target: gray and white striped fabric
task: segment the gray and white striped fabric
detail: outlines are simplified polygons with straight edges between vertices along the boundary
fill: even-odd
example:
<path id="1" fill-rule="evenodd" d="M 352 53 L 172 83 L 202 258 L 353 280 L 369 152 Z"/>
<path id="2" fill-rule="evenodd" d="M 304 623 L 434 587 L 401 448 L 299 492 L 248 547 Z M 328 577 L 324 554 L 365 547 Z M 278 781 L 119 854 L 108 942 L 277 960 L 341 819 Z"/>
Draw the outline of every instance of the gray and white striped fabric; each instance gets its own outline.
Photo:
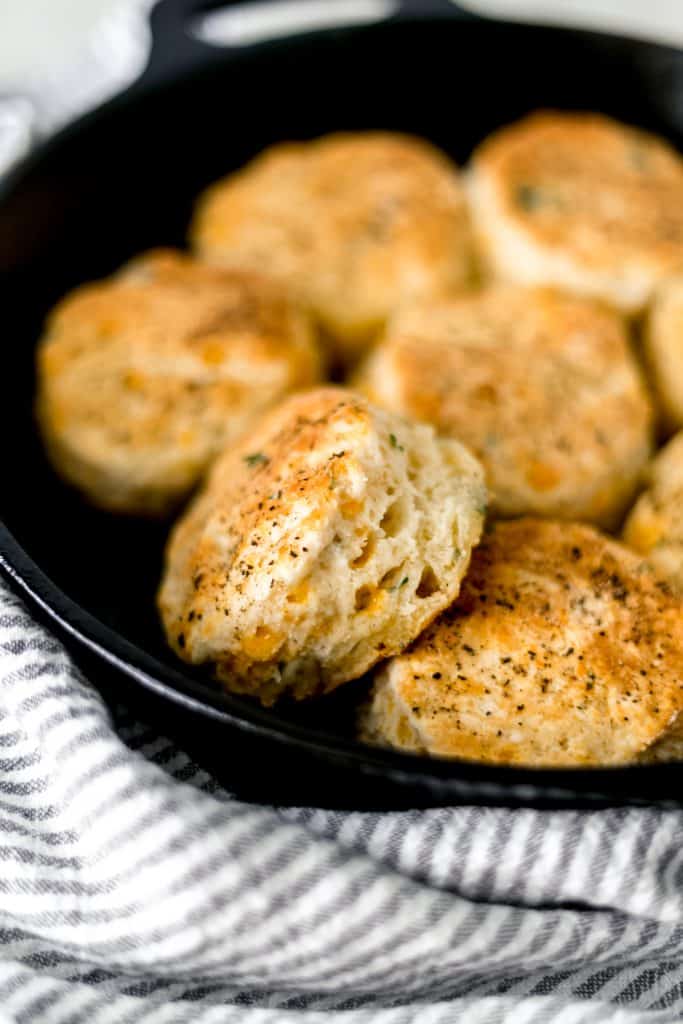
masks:
<path id="1" fill-rule="evenodd" d="M 122 708 L 111 714 L 62 648 L 0 583 L 0 1024 L 411 1024 L 415 1022 L 614 1024 L 679 1020 L 683 1015 L 683 814 L 646 809 L 580 813 L 491 810 L 464 807 L 390 814 L 346 813 L 250 806 L 236 801 L 168 740 L 139 724 Z M 51 99 L 35 120 L 44 130 L 116 85 L 102 44 L 88 52 L 75 89 L 41 88 Z M 21 104 L 6 108 L 6 159 L 25 145 Z M 128 63 L 138 62 L 145 26 L 138 20 Z M 148 8 L 150 0 L 128 0 L 131 8 Z M 40 95 L 40 83 L 31 82 L 30 96 Z"/>
<path id="2" fill-rule="evenodd" d="M 236 801 L 165 738 L 138 724 L 122 708 L 112 716 L 57 640 L 34 622 L 20 601 L 0 585 L 0 1023 L 5 1024 L 179 1024 L 189 1022 L 396 1024 L 406 1022 L 630 1022 L 679 1020 L 683 1007 L 683 813 L 648 809 L 576 812 L 458 808 L 385 814 L 257 807 Z"/>

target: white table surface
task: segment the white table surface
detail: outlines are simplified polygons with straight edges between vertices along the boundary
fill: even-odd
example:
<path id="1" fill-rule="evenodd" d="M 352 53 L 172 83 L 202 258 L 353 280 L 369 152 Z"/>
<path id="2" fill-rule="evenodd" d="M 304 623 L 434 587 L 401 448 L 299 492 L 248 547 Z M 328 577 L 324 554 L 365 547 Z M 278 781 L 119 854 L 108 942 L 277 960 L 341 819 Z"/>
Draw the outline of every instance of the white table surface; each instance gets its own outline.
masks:
<path id="1" fill-rule="evenodd" d="M 62 69 L 66 72 L 75 56 L 92 38 L 94 28 L 103 17 L 114 15 L 127 0 L 0 0 L 0 93 L 18 89 L 28 78 L 52 77 Z M 610 28 L 632 34 L 661 39 L 683 46 L 683 0 L 465 0 L 474 9 L 507 16 Z"/>

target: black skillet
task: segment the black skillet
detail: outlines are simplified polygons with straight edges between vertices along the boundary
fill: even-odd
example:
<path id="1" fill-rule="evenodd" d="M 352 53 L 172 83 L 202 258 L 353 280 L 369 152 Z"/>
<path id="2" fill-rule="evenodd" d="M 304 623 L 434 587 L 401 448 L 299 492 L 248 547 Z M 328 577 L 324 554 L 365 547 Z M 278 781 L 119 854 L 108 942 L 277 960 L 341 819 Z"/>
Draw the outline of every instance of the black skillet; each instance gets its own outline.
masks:
<path id="1" fill-rule="evenodd" d="M 3 185 L 0 194 L 0 309 L 4 342 L 0 410 L 3 462 L 0 493 L 0 566 L 16 588 L 68 643 L 109 699 L 124 699 L 141 716 L 172 735 L 237 793 L 257 799 L 336 806 L 415 806 L 465 802 L 563 806 L 681 802 L 683 765 L 604 770 L 524 770 L 424 759 L 366 748 L 353 740 L 353 710 L 364 684 L 353 684 L 314 705 L 265 711 L 245 700 L 222 694 L 203 676 L 184 669 L 165 648 L 155 616 L 153 601 L 166 527 L 111 517 L 89 508 L 48 470 L 32 421 L 34 347 L 46 311 L 63 292 L 82 281 L 107 274 L 133 254 L 149 246 L 182 243 L 194 196 L 208 183 L 276 140 L 311 137 L 334 129 L 399 129 L 425 135 L 463 163 L 476 142 L 496 127 L 538 107 L 595 109 L 664 134 L 683 150 L 683 54 L 663 46 L 587 32 L 517 25 L 474 18 L 447 1 L 397 2 L 394 14 L 380 23 L 333 28 L 238 48 L 209 47 L 187 31 L 193 16 L 223 3 L 195 0 L 163 0 L 152 13 L 153 47 L 148 69 L 126 93 L 72 125 L 36 151 Z"/>

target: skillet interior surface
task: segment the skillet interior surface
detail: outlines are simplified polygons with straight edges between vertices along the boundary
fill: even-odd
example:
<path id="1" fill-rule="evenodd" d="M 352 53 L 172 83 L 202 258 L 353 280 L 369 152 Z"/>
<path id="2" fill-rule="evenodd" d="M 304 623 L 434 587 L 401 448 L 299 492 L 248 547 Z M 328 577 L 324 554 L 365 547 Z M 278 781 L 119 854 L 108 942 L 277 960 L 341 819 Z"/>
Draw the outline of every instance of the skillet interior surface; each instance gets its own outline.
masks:
<path id="1" fill-rule="evenodd" d="M 247 701 L 220 695 L 208 680 L 182 670 L 163 642 L 153 605 L 167 525 L 122 519 L 89 508 L 49 470 L 32 419 L 34 347 L 46 312 L 59 296 L 78 283 L 107 274 L 133 254 L 152 245 L 182 245 L 194 197 L 206 185 L 278 139 L 307 138 L 333 130 L 392 129 L 425 135 L 463 164 L 475 144 L 494 128 L 540 106 L 599 110 L 663 134 L 683 150 L 683 55 L 664 47 L 592 34 L 434 15 L 316 33 L 236 51 L 208 50 L 202 65 L 175 77 L 143 83 L 59 135 L 12 177 L 0 198 L 0 303 L 5 338 L 0 419 L 4 443 L 0 509 L 7 531 L 0 533 L 0 553 L 28 590 L 120 665 L 93 676 L 152 702 L 142 712 L 172 730 L 212 768 L 221 767 L 228 784 L 251 796 L 335 805 L 440 803 L 458 799 L 487 802 L 560 803 L 678 799 L 683 772 L 679 766 L 604 771 L 536 772 L 433 762 L 361 748 L 353 742 L 354 707 L 364 684 L 354 684 L 311 706 L 262 712 Z"/>

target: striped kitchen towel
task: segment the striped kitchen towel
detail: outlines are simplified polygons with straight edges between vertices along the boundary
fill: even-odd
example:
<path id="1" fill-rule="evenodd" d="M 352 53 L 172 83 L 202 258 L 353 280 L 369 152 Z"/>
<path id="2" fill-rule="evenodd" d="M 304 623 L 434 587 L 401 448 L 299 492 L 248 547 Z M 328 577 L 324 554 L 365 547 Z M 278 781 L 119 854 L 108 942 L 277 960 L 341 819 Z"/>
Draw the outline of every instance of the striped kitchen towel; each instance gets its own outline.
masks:
<path id="1" fill-rule="evenodd" d="M 137 723 L 122 707 L 113 716 L 62 647 L 0 583 L 0 1024 L 385 1024 L 590 1022 L 597 1024 L 673 1021 L 683 1017 L 683 813 L 647 809 L 592 812 L 548 812 L 463 807 L 384 814 L 256 807 L 236 801 L 170 741 Z M 138 62 L 146 40 L 144 22 L 125 13 L 148 8 L 150 0 L 132 0 L 84 56 L 84 64 L 60 82 L 27 81 L 27 99 L 38 100 L 36 126 L 42 131 L 114 89 Z M 24 99 L 0 109 L 0 166 L 28 145 Z"/>
<path id="2" fill-rule="evenodd" d="M 5 1024 L 212 1024 L 218 1022 L 253 1024 L 396 1024 L 444 1022 L 616 1022 L 675 1021 L 683 1014 L 683 812 L 650 809 L 562 812 L 461 807 L 396 813 L 356 813 L 254 806 L 237 801 L 167 739 L 143 727 L 122 709 L 113 716 L 56 639 L 32 619 L 23 604 L 0 584 L 0 1023 Z"/>

